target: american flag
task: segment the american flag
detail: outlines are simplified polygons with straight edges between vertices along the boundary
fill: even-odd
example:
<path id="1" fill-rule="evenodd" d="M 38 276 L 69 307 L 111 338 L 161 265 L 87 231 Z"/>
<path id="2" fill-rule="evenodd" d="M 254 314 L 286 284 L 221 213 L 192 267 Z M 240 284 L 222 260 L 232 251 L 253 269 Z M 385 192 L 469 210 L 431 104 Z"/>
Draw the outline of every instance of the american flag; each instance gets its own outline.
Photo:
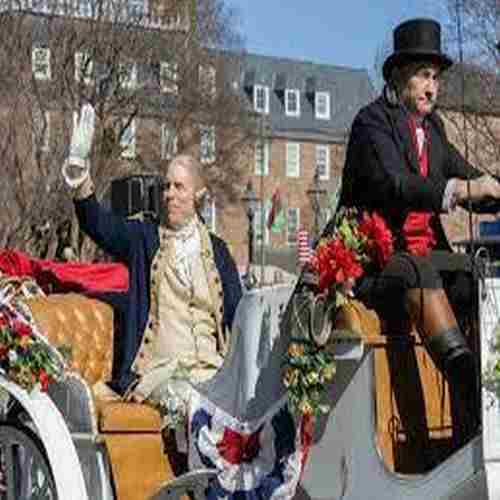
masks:
<path id="1" fill-rule="evenodd" d="M 297 233 L 297 264 L 299 268 L 303 267 L 312 257 L 312 250 L 308 231 L 304 230 L 299 230 Z"/>

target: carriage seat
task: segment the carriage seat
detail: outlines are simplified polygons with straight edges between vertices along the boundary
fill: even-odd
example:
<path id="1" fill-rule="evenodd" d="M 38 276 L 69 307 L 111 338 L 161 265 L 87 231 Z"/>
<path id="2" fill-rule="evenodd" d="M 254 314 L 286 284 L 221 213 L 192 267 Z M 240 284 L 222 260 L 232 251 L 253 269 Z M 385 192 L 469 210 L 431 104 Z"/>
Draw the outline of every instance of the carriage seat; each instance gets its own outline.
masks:
<path id="1" fill-rule="evenodd" d="M 100 400 L 94 397 L 97 429 L 105 441 L 110 456 L 117 493 L 120 500 L 142 500 L 153 494 L 161 484 L 173 476 L 164 454 L 161 432 L 161 418 L 156 410 L 147 405 L 127 402 Z M 31 298 L 26 301 L 40 330 L 54 346 L 68 352 L 70 370 L 76 370 L 91 388 L 98 382 L 109 380 L 111 375 L 113 351 L 113 310 L 107 303 L 78 294 L 70 293 Z"/>

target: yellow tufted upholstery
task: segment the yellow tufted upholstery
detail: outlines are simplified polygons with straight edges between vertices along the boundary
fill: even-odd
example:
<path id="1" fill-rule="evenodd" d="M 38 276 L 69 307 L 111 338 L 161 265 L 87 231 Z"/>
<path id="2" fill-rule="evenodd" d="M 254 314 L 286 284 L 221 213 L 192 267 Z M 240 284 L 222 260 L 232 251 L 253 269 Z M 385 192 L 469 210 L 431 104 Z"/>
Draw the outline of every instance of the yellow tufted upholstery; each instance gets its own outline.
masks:
<path id="1" fill-rule="evenodd" d="M 97 426 L 105 441 L 110 459 L 117 496 L 121 500 L 143 500 L 153 495 L 163 483 L 174 476 L 164 452 L 161 430 L 161 420 L 157 411 L 147 405 L 114 401 L 96 400 Z M 97 382 L 109 380 L 111 372 L 113 349 L 113 312 L 111 307 L 105 303 L 76 294 L 55 294 L 45 297 L 37 297 L 26 301 L 40 330 L 54 346 L 67 348 L 71 353 L 71 368 L 79 372 L 91 387 Z"/>
<path id="2" fill-rule="evenodd" d="M 54 346 L 68 348 L 71 355 L 71 368 L 80 373 L 90 386 L 101 380 L 108 380 L 111 373 L 113 350 L 113 312 L 111 307 L 105 303 L 76 294 L 54 294 L 46 297 L 39 297 L 27 300 L 35 321 L 42 332 Z"/>

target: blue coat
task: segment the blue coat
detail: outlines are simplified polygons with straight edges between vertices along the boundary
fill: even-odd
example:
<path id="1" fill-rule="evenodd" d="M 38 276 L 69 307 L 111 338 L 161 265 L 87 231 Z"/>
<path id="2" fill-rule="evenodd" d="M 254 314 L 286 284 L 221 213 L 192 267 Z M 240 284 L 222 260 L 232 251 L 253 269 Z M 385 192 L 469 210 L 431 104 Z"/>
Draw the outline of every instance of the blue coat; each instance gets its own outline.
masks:
<path id="1" fill-rule="evenodd" d="M 125 293 L 111 293 L 101 294 L 97 297 L 113 305 L 115 316 L 115 337 L 113 371 L 110 386 L 121 395 L 137 377 L 131 368 L 141 343 L 149 314 L 150 302 L 150 283 L 151 265 L 160 243 L 159 238 L 158 223 L 129 220 L 106 211 L 97 201 L 94 195 L 82 200 L 75 200 L 76 213 L 82 230 L 108 253 L 127 265 L 129 272 L 129 290 Z M 223 240 L 210 234 L 216 266 L 221 278 L 224 308 L 223 327 L 230 330 L 237 305 L 242 295 L 241 285 L 236 265 Z"/>

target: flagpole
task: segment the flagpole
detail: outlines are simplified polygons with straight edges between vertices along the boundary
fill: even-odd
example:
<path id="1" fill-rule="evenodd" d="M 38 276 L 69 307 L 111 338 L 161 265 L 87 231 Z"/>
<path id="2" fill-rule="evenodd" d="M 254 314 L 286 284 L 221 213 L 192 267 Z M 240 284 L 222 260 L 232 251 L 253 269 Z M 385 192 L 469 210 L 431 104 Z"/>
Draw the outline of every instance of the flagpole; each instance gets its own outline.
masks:
<path id="1" fill-rule="evenodd" d="M 260 278 L 260 284 L 261 288 L 264 284 L 265 266 L 264 244 L 266 229 L 265 205 L 264 192 L 264 175 L 260 175 L 260 187 L 261 209 L 261 246 L 260 265 L 261 269 Z M 265 118 L 264 113 L 261 114 L 260 127 L 259 134 L 263 149 L 263 154 L 266 154 L 264 127 L 265 122 Z M 267 162 L 269 167 L 270 158 L 269 149 L 268 154 Z M 264 157 L 264 161 L 266 160 Z"/>

